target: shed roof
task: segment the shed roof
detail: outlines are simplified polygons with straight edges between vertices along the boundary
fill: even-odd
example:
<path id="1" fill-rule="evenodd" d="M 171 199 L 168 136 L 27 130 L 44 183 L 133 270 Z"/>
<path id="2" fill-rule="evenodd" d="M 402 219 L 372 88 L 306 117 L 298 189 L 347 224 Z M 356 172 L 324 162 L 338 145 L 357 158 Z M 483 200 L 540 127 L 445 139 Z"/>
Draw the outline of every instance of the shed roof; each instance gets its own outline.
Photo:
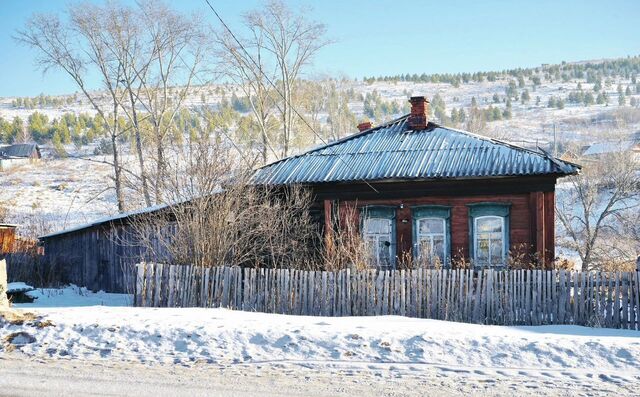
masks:
<path id="1" fill-rule="evenodd" d="M 0 147 L 0 157 L 11 158 L 27 158 L 31 156 L 35 152 L 39 152 L 38 144 L 30 143 L 25 143 L 21 144 L 14 144 L 4 147 Z"/>
<path id="2" fill-rule="evenodd" d="M 46 239 L 57 236 L 71 233 L 113 222 L 130 218 L 137 215 L 153 213 L 168 207 L 165 203 L 153 206 L 139 209 L 100 218 L 88 223 L 78 225 L 62 230 L 50 233 L 39 237 L 39 239 Z"/>
<path id="3" fill-rule="evenodd" d="M 274 185 L 295 183 L 308 184 L 334 182 L 403 180 L 457 179 L 537 175 L 554 175 L 561 176 L 575 174 L 581 169 L 578 165 L 552 157 L 546 152 L 527 149 L 501 141 L 430 123 L 425 130 L 412 130 L 407 123 L 408 114 L 393 121 L 309 151 L 274 162 L 259 169 L 254 176 L 254 182 Z"/>

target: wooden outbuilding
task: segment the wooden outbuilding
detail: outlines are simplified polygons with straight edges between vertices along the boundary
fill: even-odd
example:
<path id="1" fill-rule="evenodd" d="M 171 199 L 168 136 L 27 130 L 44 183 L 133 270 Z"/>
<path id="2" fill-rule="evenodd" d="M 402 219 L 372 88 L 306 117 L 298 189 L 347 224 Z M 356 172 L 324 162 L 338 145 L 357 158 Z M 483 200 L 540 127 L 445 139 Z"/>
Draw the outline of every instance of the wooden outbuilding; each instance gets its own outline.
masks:
<path id="1" fill-rule="evenodd" d="M 16 238 L 16 229 L 17 225 L 9 224 L 4 224 L 0 223 L 0 258 L 13 252 L 13 250 Z"/>
<path id="2" fill-rule="evenodd" d="M 14 144 L 6 146 L 0 146 L 0 171 L 7 170 L 17 165 L 33 162 L 37 161 L 41 159 L 41 154 L 39 146 L 33 143 L 22 143 L 20 144 Z"/>

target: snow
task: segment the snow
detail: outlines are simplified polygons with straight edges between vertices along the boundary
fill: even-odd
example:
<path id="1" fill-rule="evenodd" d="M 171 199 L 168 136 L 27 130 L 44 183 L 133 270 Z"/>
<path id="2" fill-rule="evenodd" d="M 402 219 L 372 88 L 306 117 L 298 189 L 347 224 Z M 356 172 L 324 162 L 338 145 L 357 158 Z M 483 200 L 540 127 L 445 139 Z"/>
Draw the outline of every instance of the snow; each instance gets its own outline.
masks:
<path id="1" fill-rule="evenodd" d="M 12 282 L 7 284 L 7 293 L 17 293 L 31 291 L 35 288 L 23 282 Z"/>
<path id="2" fill-rule="evenodd" d="M 32 310 L 43 317 L 41 323 L 49 320 L 53 325 L 40 328 L 28 323 L 17 325 L 0 324 L 0 340 L 10 333 L 25 332 L 35 337 L 35 341 L 15 347 L 28 356 L 53 359 L 107 360 L 111 362 L 135 362 L 145 364 L 216 365 L 225 367 L 236 364 L 249 365 L 284 363 L 314 368 L 338 366 L 364 371 L 376 371 L 382 368 L 394 372 L 415 371 L 437 368 L 445 373 L 458 374 L 467 373 L 471 376 L 523 376 L 551 381 L 606 382 L 640 382 L 640 332 L 628 330 L 597 329 L 575 326 L 504 327 L 449 322 L 393 316 L 369 317 L 321 317 L 293 316 L 201 308 L 173 308 L 169 309 L 121 307 L 130 302 L 130 295 L 95 293 L 72 286 L 61 290 L 37 290 L 38 299 L 32 304 L 20 304 L 15 307 Z"/>
<path id="3" fill-rule="evenodd" d="M 103 291 L 93 292 L 83 287 L 79 287 L 71 285 L 61 289 L 48 288 L 36 289 L 27 293 L 31 297 L 35 298 L 34 302 L 30 303 L 17 303 L 12 306 L 25 309 L 34 308 L 48 308 L 63 307 L 67 308 L 76 307 L 99 306 L 130 306 L 132 303 L 131 295 L 114 293 L 108 293 Z"/>
<path id="4" fill-rule="evenodd" d="M 65 159 L 43 159 L 39 162 L 25 164 L 0 173 L 0 206 L 10 209 L 7 221 L 24 226 L 17 229 L 20 234 L 42 234 L 54 229 L 60 229 L 86 222 L 96 218 L 116 213 L 115 194 L 108 188 L 111 169 L 108 165 L 78 159 L 69 158 Z M 38 230 L 25 230 L 28 225 L 38 226 Z M 94 157 L 97 162 L 102 158 Z"/>

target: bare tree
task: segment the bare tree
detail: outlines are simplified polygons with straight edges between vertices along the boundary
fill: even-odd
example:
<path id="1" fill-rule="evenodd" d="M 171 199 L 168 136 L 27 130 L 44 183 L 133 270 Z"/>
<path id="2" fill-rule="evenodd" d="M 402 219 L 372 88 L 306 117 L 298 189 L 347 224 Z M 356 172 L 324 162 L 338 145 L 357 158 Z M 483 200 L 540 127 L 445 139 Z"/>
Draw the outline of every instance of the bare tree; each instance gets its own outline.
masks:
<path id="1" fill-rule="evenodd" d="M 466 128 L 469 132 L 478 133 L 484 133 L 487 124 L 483 114 L 482 110 L 476 106 L 472 106 L 469 110 L 466 123 Z"/>
<path id="2" fill-rule="evenodd" d="M 189 97 L 196 94 L 195 83 L 205 86 L 213 77 L 208 66 L 211 49 L 207 35 L 201 22 L 197 17 L 189 18 L 169 8 L 162 3 L 151 1 L 144 1 L 139 3 L 138 23 L 144 27 L 142 42 L 146 47 L 138 52 L 129 51 L 128 55 L 135 77 L 130 78 L 129 93 L 132 102 L 131 111 L 133 117 L 135 109 L 133 102 L 139 103 L 147 116 L 151 126 L 151 137 L 150 142 L 154 147 L 155 152 L 152 157 L 155 162 L 154 179 L 154 194 L 156 203 L 162 202 L 163 185 L 166 177 L 167 161 L 165 157 L 165 150 L 174 119 Z"/>
<path id="3" fill-rule="evenodd" d="M 112 148 L 112 162 L 116 195 L 119 211 L 124 211 L 126 207 L 122 181 L 123 175 L 118 139 L 122 133 L 119 121 L 119 106 L 125 93 L 122 83 L 123 75 L 123 66 L 119 59 L 113 56 L 105 44 L 106 39 L 103 28 L 105 14 L 100 7 L 87 3 L 68 8 L 69 20 L 64 22 L 56 15 L 36 14 L 31 17 L 23 30 L 19 30 L 15 36 L 18 41 L 38 50 L 38 66 L 45 72 L 51 69 L 61 70 L 72 79 L 94 109 L 105 121 Z M 108 100 L 103 100 L 102 94 L 91 90 L 87 82 L 92 74 L 97 74 L 100 78 L 100 88 L 106 92 Z"/>
<path id="4" fill-rule="evenodd" d="M 269 151 L 275 153 L 271 140 L 272 128 L 273 124 L 270 120 L 275 109 L 275 101 L 277 97 L 269 83 L 275 81 L 277 76 L 273 67 L 267 65 L 268 54 L 264 47 L 265 38 L 262 30 L 250 25 L 245 21 L 250 33 L 246 38 L 234 37 L 228 30 L 222 30 L 215 35 L 218 46 L 217 57 L 219 61 L 219 66 L 224 75 L 234 81 L 249 101 L 261 138 L 261 146 L 262 164 L 268 163 Z"/>
<path id="5" fill-rule="evenodd" d="M 138 109 L 140 94 L 143 82 L 147 80 L 147 73 L 153 60 L 153 54 L 148 50 L 148 46 L 144 39 L 144 29 L 139 23 L 139 12 L 131 8 L 113 3 L 108 3 L 102 10 L 104 22 L 103 29 L 104 29 L 105 45 L 116 59 L 120 60 L 122 67 L 122 77 L 121 82 L 126 93 L 120 105 L 131 124 L 134 134 L 135 147 L 140 170 L 139 180 L 146 206 L 151 206 L 152 202 L 149 187 L 149 179 L 145 164 L 145 156 L 143 152 L 143 136 L 141 122 L 145 119 L 140 117 Z"/>
<path id="6" fill-rule="evenodd" d="M 284 267 L 310 268 L 316 266 L 317 235 L 309 214 L 311 200 L 308 193 L 297 188 L 277 189 L 251 184 L 251 168 L 246 166 L 247 161 L 238 161 L 237 151 L 231 148 L 231 144 L 203 123 L 198 132 L 189 135 L 184 145 L 171 147 L 166 175 L 164 198 L 170 205 L 159 216 L 140 218 L 135 227 L 139 243 L 148 253 L 147 257 L 152 260 L 209 267 L 223 265 L 235 266 Z"/>
<path id="7" fill-rule="evenodd" d="M 243 85 L 251 84 L 251 92 L 250 97 L 255 95 L 258 106 L 269 99 L 274 94 L 278 103 L 277 107 L 282 126 L 281 149 L 282 156 L 288 156 L 295 122 L 295 112 L 292 106 L 296 99 L 298 84 L 304 69 L 311 61 L 318 51 L 330 42 L 325 38 L 326 29 L 324 25 L 307 19 L 304 10 L 294 12 L 281 2 L 273 0 L 266 4 L 263 8 L 247 13 L 244 17 L 244 25 L 251 34 L 249 39 L 240 39 L 240 45 L 227 33 L 219 35 L 219 39 L 228 55 L 229 65 L 235 68 L 234 74 L 241 79 Z M 257 109 L 256 115 L 264 120 L 264 110 Z M 277 86 L 278 92 L 269 94 L 273 85 Z M 268 135 L 263 130 L 263 139 L 265 143 Z"/>
<path id="8" fill-rule="evenodd" d="M 559 235 L 561 245 L 577 253 L 582 261 L 582 270 L 589 270 L 601 268 L 608 262 L 629 259 L 622 248 L 622 242 L 625 238 L 623 225 L 620 221 L 627 218 L 628 214 L 635 212 L 640 204 L 640 167 L 632 152 L 605 154 L 596 160 L 588 159 L 583 160 L 584 167 L 581 175 L 571 176 L 559 187 L 556 213 L 562 228 Z"/>

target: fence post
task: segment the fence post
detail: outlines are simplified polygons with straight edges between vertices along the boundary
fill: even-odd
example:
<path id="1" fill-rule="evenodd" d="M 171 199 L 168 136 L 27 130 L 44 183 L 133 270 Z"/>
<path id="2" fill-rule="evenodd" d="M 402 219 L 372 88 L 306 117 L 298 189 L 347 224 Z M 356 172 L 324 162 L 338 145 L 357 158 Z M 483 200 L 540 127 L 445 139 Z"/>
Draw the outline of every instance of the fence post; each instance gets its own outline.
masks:
<path id="1" fill-rule="evenodd" d="M 0 309 L 7 308 L 9 305 L 7 294 L 8 287 L 7 278 L 7 268 L 5 259 L 0 259 Z"/>

